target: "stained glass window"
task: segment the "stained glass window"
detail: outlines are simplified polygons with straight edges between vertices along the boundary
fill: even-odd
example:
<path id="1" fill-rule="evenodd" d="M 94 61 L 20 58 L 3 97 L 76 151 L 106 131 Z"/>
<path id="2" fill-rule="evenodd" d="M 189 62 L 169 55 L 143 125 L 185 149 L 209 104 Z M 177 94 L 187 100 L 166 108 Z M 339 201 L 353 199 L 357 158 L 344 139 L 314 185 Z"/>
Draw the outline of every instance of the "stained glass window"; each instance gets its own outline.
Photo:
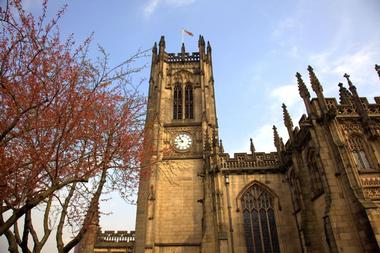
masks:
<path id="1" fill-rule="evenodd" d="M 247 253 L 278 253 L 280 252 L 277 232 L 276 227 L 273 203 L 275 198 L 264 188 L 258 184 L 254 184 L 243 194 L 241 199 L 243 211 L 244 229 L 247 248 Z"/>
<path id="2" fill-rule="evenodd" d="M 182 89 L 181 85 L 177 84 L 179 85 L 175 85 L 174 89 L 173 100 L 173 119 L 182 119 Z"/>

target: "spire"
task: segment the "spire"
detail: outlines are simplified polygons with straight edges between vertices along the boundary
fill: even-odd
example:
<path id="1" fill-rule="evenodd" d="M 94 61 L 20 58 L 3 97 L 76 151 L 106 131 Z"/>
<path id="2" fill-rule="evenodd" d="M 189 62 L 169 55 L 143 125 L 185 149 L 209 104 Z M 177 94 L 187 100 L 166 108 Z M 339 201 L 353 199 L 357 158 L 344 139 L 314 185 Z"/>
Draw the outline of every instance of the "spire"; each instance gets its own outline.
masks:
<path id="1" fill-rule="evenodd" d="M 205 43 L 204 39 L 202 35 L 199 35 L 198 44 L 198 46 L 201 54 L 201 51 L 204 52 L 205 44 Z"/>
<path id="2" fill-rule="evenodd" d="M 223 144 L 221 138 L 219 142 L 219 147 L 220 153 L 224 153 L 224 149 Z"/>
<path id="3" fill-rule="evenodd" d="M 207 53 L 210 54 L 211 54 L 212 49 L 211 48 L 209 41 L 207 43 Z"/>
<path id="4" fill-rule="evenodd" d="M 198 43 L 198 47 L 204 47 L 205 46 L 205 42 L 204 39 L 202 35 L 199 35 Z"/>
<path id="5" fill-rule="evenodd" d="M 277 131 L 277 129 L 275 125 L 273 125 L 273 132 L 274 140 L 274 144 L 278 152 L 282 149 L 281 148 L 280 141 L 281 141 L 279 135 Z"/>
<path id="6" fill-rule="evenodd" d="M 323 94 L 323 90 L 322 86 L 319 81 L 314 72 L 312 67 L 309 65 L 307 69 L 308 69 L 309 75 L 310 80 L 313 91 L 316 93 L 318 99 L 319 105 L 324 113 L 327 111 L 327 107 L 325 99 Z"/>
<path id="7" fill-rule="evenodd" d="M 321 92 L 323 92 L 323 89 L 319 81 L 314 72 L 312 67 L 309 65 L 307 69 L 309 71 L 309 75 L 312 88 L 316 93 Z"/>
<path id="8" fill-rule="evenodd" d="M 351 91 L 353 99 L 357 112 L 362 118 L 362 120 L 367 121 L 368 119 L 368 115 L 367 111 L 364 107 L 358 94 L 357 91 L 356 87 L 353 84 L 350 79 L 350 74 L 349 76 L 346 72 L 344 75 L 344 76 L 347 80 L 349 86 L 349 90 Z"/>
<path id="9" fill-rule="evenodd" d="M 285 104 L 283 102 L 282 106 L 283 110 L 283 115 L 284 123 L 288 131 L 290 139 L 292 140 L 293 138 L 293 123 L 291 118 L 287 110 L 287 108 Z"/>
<path id="10" fill-rule="evenodd" d="M 284 122 L 285 126 L 289 128 L 293 128 L 293 123 L 289 113 L 288 112 L 287 107 L 283 102 L 282 106 L 283 110 L 283 114 Z"/>
<path id="11" fill-rule="evenodd" d="M 153 47 L 152 48 L 152 67 L 154 62 L 155 63 L 157 59 L 157 43 L 155 42 Z"/>
<path id="12" fill-rule="evenodd" d="M 351 100 L 352 96 L 350 92 L 343 86 L 343 83 L 340 83 L 338 84 L 339 88 L 340 104 L 344 105 L 348 105 L 351 104 Z"/>
<path id="13" fill-rule="evenodd" d="M 252 138 L 250 138 L 250 150 L 252 154 L 255 152 L 255 149 Z"/>
<path id="14" fill-rule="evenodd" d="M 376 64 L 375 65 L 375 69 L 377 72 L 380 79 L 380 65 Z"/>
<path id="15" fill-rule="evenodd" d="M 159 54 L 163 54 L 165 50 L 165 37 L 163 36 L 161 36 L 159 43 Z"/>
<path id="16" fill-rule="evenodd" d="M 155 41 L 153 48 L 152 49 L 152 53 L 153 55 L 157 55 L 157 44 Z"/>
<path id="17" fill-rule="evenodd" d="M 300 94 L 301 98 L 305 98 L 309 99 L 310 98 L 310 94 L 307 88 L 307 87 L 304 82 L 300 73 L 298 71 L 296 74 L 296 78 L 297 78 L 299 94 Z"/>
<path id="18" fill-rule="evenodd" d="M 297 71 L 296 75 L 298 86 L 299 93 L 301 97 L 304 101 L 305 106 L 308 114 L 309 116 L 311 113 L 310 98 L 310 94 L 307 87 L 304 82 L 300 73 L 298 72 Z"/>

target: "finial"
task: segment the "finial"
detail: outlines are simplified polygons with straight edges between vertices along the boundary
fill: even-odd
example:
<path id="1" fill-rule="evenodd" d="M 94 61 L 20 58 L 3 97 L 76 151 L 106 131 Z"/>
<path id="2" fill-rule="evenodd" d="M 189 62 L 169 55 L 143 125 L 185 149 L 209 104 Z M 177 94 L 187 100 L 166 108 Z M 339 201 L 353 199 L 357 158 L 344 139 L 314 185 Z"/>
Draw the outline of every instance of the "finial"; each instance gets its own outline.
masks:
<path id="1" fill-rule="evenodd" d="M 224 153 L 224 149 L 223 144 L 221 138 L 219 141 L 219 147 L 220 153 Z"/>
<path id="2" fill-rule="evenodd" d="M 349 76 L 346 72 L 343 77 L 345 77 L 347 80 L 348 84 L 350 88 L 354 86 L 350 79 L 349 80 L 350 76 L 350 74 Z"/>
<path id="3" fill-rule="evenodd" d="M 277 129 L 275 125 L 273 125 L 273 130 L 274 144 L 278 152 L 282 150 L 282 146 L 281 143 L 282 141 L 278 134 Z"/>
<path id="4" fill-rule="evenodd" d="M 310 98 L 310 94 L 307 88 L 307 87 L 302 79 L 302 77 L 300 73 L 298 71 L 296 74 L 296 78 L 297 78 L 299 94 L 300 94 L 301 98 L 305 98 L 308 99 Z"/>
<path id="5" fill-rule="evenodd" d="M 204 39 L 202 35 L 199 35 L 198 43 L 198 47 L 204 47 L 205 46 L 205 42 Z"/>
<path id="6" fill-rule="evenodd" d="M 347 105 L 351 103 L 351 99 L 352 95 L 351 94 L 343 85 L 343 83 L 340 83 L 338 84 L 339 88 L 340 104 L 345 105 Z"/>
<path id="7" fill-rule="evenodd" d="M 159 54 L 162 55 L 164 53 L 165 49 L 165 40 L 164 36 L 161 36 L 159 43 Z"/>
<path id="8" fill-rule="evenodd" d="M 255 149 L 252 138 L 250 138 L 250 150 L 252 154 L 255 152 Z"/>
<path id="9" fill-rule="evenodd" d="M 159 44 L 160 47 L 165 47 L 165 37 L 163 36 L 161 36 Z"/>
<path id="10" fill-rule="evenodd" d="M 289 113 L 288 112 L 286 105 L 283 102 L 282 106 L 283 110 L 283 115 L 284 123 L 287 128 L 291 128 L 292 130 L 293 126 L 292 120 Z"/>
<path id="11" fill-rule="evenodd" d="M 379 76 L 380 79 L 380 65 L 376 64 L 375 65 L 375 69 L 377 72 Z"/>
<path id="12" fill-rule="evenodd" d="M 207 52 L 211 52 L 211 47 L 209 41 L 207 43 Z"/>
<path id="13" fill-rule="evenodd" d="M 185 52 L 185 47 L 184 43 L 182 43 L 181 52 L 183 55 L 186 51 Z"/>
<path id="14" fill-rule="evenodd" d="M 155 56 L 157 53 L 157 44 L 155 41 L 153 48 L 152 47 L 152 52 Z"/>
<path id="15" fill-rule="evenodd" d="M 323 89 L 320 83 L 313 70 L 313 68 L 309 65 L 307 69 L 309 73 L 310 80 L 312 88 L 316 93 L 322 92 L 323 90 Z"/>

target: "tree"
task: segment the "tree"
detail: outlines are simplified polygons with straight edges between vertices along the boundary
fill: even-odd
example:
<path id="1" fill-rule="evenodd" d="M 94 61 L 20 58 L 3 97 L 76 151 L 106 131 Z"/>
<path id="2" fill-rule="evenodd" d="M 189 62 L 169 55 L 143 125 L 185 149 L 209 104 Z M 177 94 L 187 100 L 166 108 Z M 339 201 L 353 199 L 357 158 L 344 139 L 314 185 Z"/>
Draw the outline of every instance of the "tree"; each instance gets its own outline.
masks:
<path id="1" fill-rule="evenodd" d="M 133 189 L 135 184 L 142 142 L 142 117 L 144 113 L 145 101 L 133 86 L 126 86 L 130 74 L 140 71 L 141 67 L 129 68 L 130 64 L 146 53 L 140 51 L 120 65 L 112 68 L 108 66 L 108 55 L 100 48 L 101 56 L 95 61 L 88 57 L 90 38 L 76 48 L 72 37 L 62 42 L 56 24 L 63 14 L 65 8 L 59 11 L 53 20 L 46 22 L 47 0 L 43 2 L 42 14 L 37 18 L 24 10 L 20 0 L 10 0 L 1 14 L 2 32 L 0 36 L 0 169 L 0 235 L 4 234 L 7 238 L 12 252 L 18 252 L 19 247 L 25 252 L 31 252 L 28 248 L 28 239 L 32 237 L 34 244 L 33 252 L 39 252 L 51 233 L 49 222 L 52 206 L 58 206 L 62 214 L 59 219 L 57 236 L 58 248 L 60 252 L 68 252 L 80 239 L 86 231 L 88 221 L 94 214 L 87 211 L 97 204 L 107 179 L 115 179 Z M 92 199 L 85 206 L 81 205 L 83 214 L 75 239 L 64 246 L 61 235 L 63 227 L 69 223 L 67 211 L 74 207 L 83 192 L 87 192 Z M 44 235 L 40 240 L 33 227 L 31 210 L 41 204 L 45 204 Z M 18 226 L 18 220 L 24 216 L 24 223 L 21 235 Z M 91 189 L 86 182 L 90 181 L 95 184 Z M 111 177 L 117 173 L 120 177 Z"/>

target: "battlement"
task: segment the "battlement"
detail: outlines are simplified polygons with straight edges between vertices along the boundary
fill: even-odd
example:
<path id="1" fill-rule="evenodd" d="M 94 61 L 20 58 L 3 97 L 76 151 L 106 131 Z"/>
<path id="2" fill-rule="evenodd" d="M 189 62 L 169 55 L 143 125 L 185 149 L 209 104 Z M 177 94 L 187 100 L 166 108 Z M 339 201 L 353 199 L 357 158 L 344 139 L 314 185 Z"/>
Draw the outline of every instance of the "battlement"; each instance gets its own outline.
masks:
<path id="1" fill-rule="evenodd" d="M 107 231 L 101 232 L 100 229 L 98 233 L 96 239 L 95 248 L 100 249 L 104 249 L 104 248 L 108 249 L 123 250 L 121 251 L 116 251 L 119 252 L 126 252 L 130 253 L 134 252 L 135 242 L 135 231 Z M 110 251 L 108 252 L 112 252 L 114 251 Z"/>
<path id="2" fill-rule="evenodd" d="M 243 153 L 235 153 L 232 159 L 227 152 L 220 155 L 220 162 L 221 168 L 277 168 L 281 164 L 279 164 L 277 152 L 272 152 L 268 153 L 262 152 L 254 152 L 253 154 Z"/>
<path id="3" fill-rule="evenodd" d="M 200 60 L 200 56 L 199 52 L 194 52 L 190 54 L 188 53 L 180 53 L 174 54 L 176 53 L 166 53 L 165 57 L 165 61 L 170 62 L 199 62 Z"/>

